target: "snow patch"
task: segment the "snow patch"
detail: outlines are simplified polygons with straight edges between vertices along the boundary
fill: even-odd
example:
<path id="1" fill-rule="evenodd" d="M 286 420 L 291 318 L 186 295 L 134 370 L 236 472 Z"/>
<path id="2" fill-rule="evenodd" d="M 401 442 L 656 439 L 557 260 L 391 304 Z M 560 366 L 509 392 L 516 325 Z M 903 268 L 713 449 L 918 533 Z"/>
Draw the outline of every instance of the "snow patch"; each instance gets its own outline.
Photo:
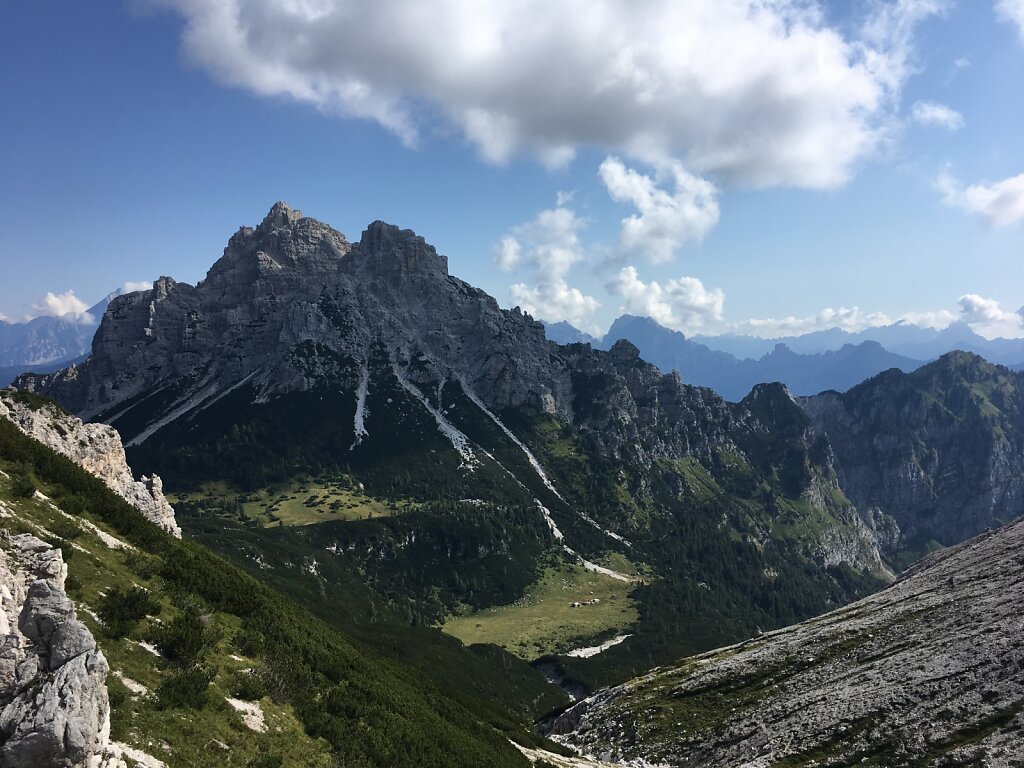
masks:
<path id="1" fill-rule="evenodd" d="M 540 463 L 524 443 L 491 411 L 487 407 L 475 392 L 460 378 L 460 383 L 467 397 L 495 423 L 510 440 L 522 450 L 528 461 L 540 478 L 545 486 L 558 498 L 563 501 L 565 500 L 553 485 Z"/>
<path id="2" fill-rule="evenodd" d="M 369 435 L 365 425 L 365 420 L 368 413 L 366 405 L 366 400 L 368 392 L 369 376 L 368 366 L 364 365 L 362 369 L 361 375 L 357 391 L 357 399 L 356 408 L 354 416 L 354 432 L 355 438 L 349 450 L 351 451 L 361 443 L 364 437 L 368 437 Z"/>
<path id="3" fill-rule="evenodd" d="M 577 649 L 570 651 L 564 655 L 577 658 L 589 658 L 597 655 L 623 642 L 628 638 L 632 636 L 631 634 L 624 634 L 615 637 L 599 645 L 595 646 Z"/>
<path id="4" fill-rule="evenodd" d="M 198 407 L 217 392 L 218 385 L 215 381 L 191 395 L 176 402 L 171 410 L 162 417 L 153 422 L 125 444 L 125 448 L 139 445 L 165 426 Z"/>
<path id="5" fill-rule="evenodd" d="M 462 466 L 473 470 L 480 463 L 470 446 L 471 442 L 468 437 L 445 417 L 443 413 L 433 406 L 417 387 L 407 381 L 401 373 L 397 364 L 393 363 L 392 368 L 395 376 L 401 386 L 423 405 L 434 418 L 440 431 L 451 443 L 453 447 L 460 455 L 463 461 Z"/>

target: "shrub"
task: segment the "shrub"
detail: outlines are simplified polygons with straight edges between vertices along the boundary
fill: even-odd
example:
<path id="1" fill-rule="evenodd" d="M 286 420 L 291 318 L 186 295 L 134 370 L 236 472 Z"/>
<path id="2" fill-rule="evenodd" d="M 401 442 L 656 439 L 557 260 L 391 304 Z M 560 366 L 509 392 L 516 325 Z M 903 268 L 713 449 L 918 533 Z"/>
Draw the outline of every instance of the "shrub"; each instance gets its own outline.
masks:
<path id="1" fill-rule="evenodd" d="M 174 708 L 202 709 L 208 705 L 210 700 L 208 689 L 214 675 L 213 670 L 208 670 L 200 666 L 195 666 L 172 673 L 156 689 L 157 706 L 162 709 Z"/>
<path id="2" fill-rule="evenodd" d="M 199 660 L 208 646 L 208 635 L 202 619 L 196 612 L 188 611 L 178 615 L 174 619 L 155 630 L 156 645 L 165 657 L 182 664 L 192 664 Z"/>
<path id="3" fill-rule="evenodd" d="M 12 495 L 16 498 L 30 498 L 34 495 L 36 488 L 28 466 L 23 463 L 18 463 L 13 469 L 11 476 L 12 485 L 11 490 Z"/>
<path id="4" fill-rule="evenodd" d="M 112 638 L 125 637 L 143 617 L 159 612 L 161 606 L 150 593 L 143 589 L 136 587 L 125 589 L 119 587 L 110 590 L 98 603 L 97 612 L 104 624 L 106 633 Z"/>
<path id="5" fill-rule="evenodd" d="M 268 689 L 262 675 L 257 671 L 240 671 L 233 676 L 230 685 L 230 692 L 232 697 L 246 701 L 257 701 L 268 695 Z"/>

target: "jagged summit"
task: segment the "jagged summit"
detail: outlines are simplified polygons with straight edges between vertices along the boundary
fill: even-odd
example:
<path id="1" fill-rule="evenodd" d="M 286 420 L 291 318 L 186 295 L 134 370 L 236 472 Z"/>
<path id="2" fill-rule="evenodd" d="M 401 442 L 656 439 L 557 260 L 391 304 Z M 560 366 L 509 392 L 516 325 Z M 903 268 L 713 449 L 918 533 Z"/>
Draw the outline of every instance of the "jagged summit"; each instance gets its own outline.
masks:
<path id="1" fill-rule="evenodd" d="M 281 228 L 286 227 L 296 222 L 305 217 L 300 210 L 294 209 L 287 203 L 283 201 L 277 201 L 271 208 L 268 213 L 264 218 L 259 228 L 266 232 Z"/>
<path id="2" fill-rule="evenodd" d="M 363 233 L 357 248 L 362 255 L 368 262 L 390 274 L 399 273 L 424 273 L 440 278 L 448 277 L 447 258 L 438 254 L 434 246 L 427 243 L 423 237 L 408 229 L 401 229 L 397 226 L 378 220 L 370 224 Z"/>

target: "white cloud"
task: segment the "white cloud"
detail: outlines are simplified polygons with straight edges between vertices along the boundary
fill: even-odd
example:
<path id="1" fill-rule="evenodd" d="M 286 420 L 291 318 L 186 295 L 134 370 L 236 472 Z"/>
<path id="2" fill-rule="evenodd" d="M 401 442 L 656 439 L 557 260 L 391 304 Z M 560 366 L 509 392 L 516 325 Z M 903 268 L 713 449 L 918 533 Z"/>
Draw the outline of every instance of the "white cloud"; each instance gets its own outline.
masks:
<path id="1" fill-rule="evenodd" d="M 623 267 L 607 286 L 608 290 L 618 295 L 622 299 L 621 312 L 652 318 L 662 325 L 673 329 L 693 331 L 700 328 L 709 322 L 721 320 L 724 306 L 724 293 L 719 289 L 708 290 L 698 278 L 684 277 L 669 280 L 664 286 L 655 281 L 644 283 L 633 266 Z"/>
<path id="2" fill-rule="evenodd" d="M 122 287 L 122 293 L 129 293 L 139 291 L 150 290 L 153 286 L 153 281 L 126 281 Z"/>
<path id="3" fill-rule="evenodd" d="M 1018 34 L 1021 42 L 1024 43 L 1024 0 L 997 0 L 995 7 L 997 15 L 1000 19 L 1017 27 Z"/>
<path id="4" fill-rule="evenodd" d="M 60 317 L 84 325 L 90 325 L 96 322 L 92 315 L 88 313 L 89 306 L 75 295 L 73 290 L 69 290 L 61 294 L 56 294 L 48 291 L 41 301 L 31 306 L 37 316 L 47 316 Z"/>
<path id="5" fill-rule="evenodd" d="M 1024 174 L 1013 176 L 991 184 L 976 184 L 965 187 L 948 172 L 942 172 L 936 180 L 935 187 L 943 196 L 943 201 L 946 205 L 984 216 L 995 226 L 1005 226 L 1024 220 Z"/>
<path id="6" fill-rule="evenodd" d="M 998 301 L 975 294 L 967 294 L 959 298 L 961 319 L 969 325 L 979 334 L 988 338 L 1000 336 L 1013 338 L 1024 336 L 1024 308 L 1017 311 L 1003 310 Z"/>
<path id="7" fill-rule="evenodd" d="M 463 0 L 353 2 L 348 0 L 149 0 L 178 11 L 186 20 L 182 43 L 188 59 L 220 81 L 265 96 L 285 96 L 328 112 L 376 121 L 413 146 L 438 118 L 457 127 L 487 160 L 500 163 L 527 151 L 551 167 L 569 162 L 579 147 L 595 147 L 648 160 L 676 159 L 695 172 L 755 186 L 835 187 L 850 178 L 855 164 L 874 150 L 910 71 L 913 26 L 945 5 L 937 0 L 900 0 L 881 6 L 860 29 L 830 27 L 817 0 L 654 0 L 642 4 L 623 0 L 510 0 L 498 4 Z"/>
<path id="8" fill-rule="evenodd" d="M 959 112 L 943 104 L 927 101 L 918 101 L 913 104 L 911 116 L 914 121 L 922 125 L 939 126 L 952 131 L 958 130 L 964 126 L 964 118 Z"/>
<path id="9" fill-rule="evenodd" d="M 883 312 L 864 312 L 858 306 L 848 308 L 844 307 L 836 308 L 827 307 L 814 315 L 800 317 L 792 315 L 776 318 L 757 318 L 728 324 L 732 332 L 749 334 L 766 338 L 782 336 L 798 335 L 833 328 L 838 328 L 853 333 L 869 328 L 892 324 L 896 320 Z"/>
<path id="10" fill-rule="evenodd" d="M 609 157 L 600 165 L 599 174 L 610 196 L 616 201 L 629 203 L 637 209 L 639 215 L 632 215 L 622 220 L 620 246 L 624 256 L 643 256 L 653 263 L 663 263 L 671 260 L 679 248 L 688 241 L 701 239 L 718 221 L 719 209 L 716 198 L 717 190 L 710 182 L 688 173 L 677 163 L 666 164 L 658 170 L 661 177 L 670 176 L 674 187 L 671 193 L 658 185 L 658 180 L 626 167 L 618 158 Z"/>
<path id="11" fill-rule="evenodd" d="M 564 279 L 540 284 L 532 288 L 522 283 L 513 284 L 510 288 L 510 294 L 514 302 L 531 316 L 555 322 L 564 320 L 581 330 L 597 333 L 597 329 L 593 322 L 592 315 L 600 306 L 599 301 L 593 297 L 583 294 L 579 289 L 570 287 Z"/>
<path id="12" fill-rule="evenodd" d="M 565 205 L 571 198 L 559 192 L 557 207 L 542 211 L 531 221 L 513 228 L 496 247 L 495 262 L 504 272 L 524 267 L 532 272 L 537 284 L 531 287 L 521 282 L 512 285 L 510 289 L 512 300 L 531 315 L 550 321 L 564 320 L 584 330 L 594 330 L 591 317 L 601 304 L 598 300 L 569 285 L 566 278 L 572 267 L 584 258 L 579 232 L 586 223 Z"/>

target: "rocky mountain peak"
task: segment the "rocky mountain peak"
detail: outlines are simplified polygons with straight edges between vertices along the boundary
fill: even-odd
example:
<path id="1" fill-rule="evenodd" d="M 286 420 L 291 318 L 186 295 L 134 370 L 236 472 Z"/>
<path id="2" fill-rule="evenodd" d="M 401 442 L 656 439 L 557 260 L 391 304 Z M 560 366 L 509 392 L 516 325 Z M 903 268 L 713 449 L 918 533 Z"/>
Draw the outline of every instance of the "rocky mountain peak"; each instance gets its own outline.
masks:
<path id="1" fill-rule="evenodd" d="M 268 233 L 278 229 L 288 227 L 305 217 L 300 210 L 294 209 L 287 203 L 283 201 L 277 201 L 271 208 L 257 229 L 257 233 Z"/>
<path id="2" fill-rule="evenodd" d="M 435 248 L 410 229 L 402 229 L 392 224 L 377 220 L 370 224 L 362 234 L 358 247 L 369 263 L 387 273 L 424 273 L 444 278 L 448 276 L 447 258 L 438 254 Z"/>

